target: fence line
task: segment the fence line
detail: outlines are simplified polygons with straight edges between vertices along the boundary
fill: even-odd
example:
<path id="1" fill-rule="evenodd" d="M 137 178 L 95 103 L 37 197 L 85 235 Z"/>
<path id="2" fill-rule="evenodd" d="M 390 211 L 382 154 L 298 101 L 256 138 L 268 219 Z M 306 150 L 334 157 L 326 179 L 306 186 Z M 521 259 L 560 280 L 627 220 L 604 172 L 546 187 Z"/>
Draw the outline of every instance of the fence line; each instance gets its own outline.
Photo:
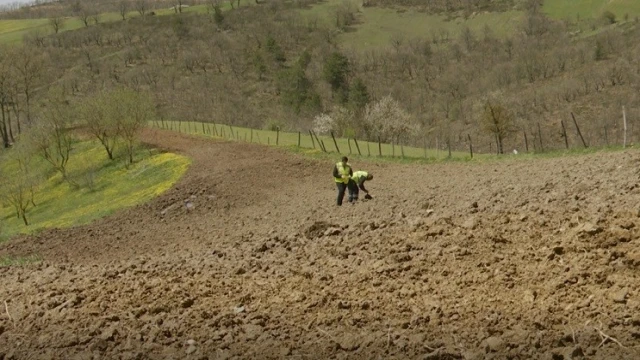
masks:
<path id="1" fill-rule="evenodd" d="M 483 155 L 478 149 L 486 149 L 485 154 L 495 155 L 499 149 L 497 135 L 492 141 L 484 142 L 481 137 L 475 137 L 476 144 L 472 144 L 471 133 L 460 133 L 453 136 L 432 133 L 413 139 L 423 144 L 423 147 L 405 146 L 407 141 L 398 140 L 383 144 L 379 135 L 374 141 L 359 140 L 354 137 L 342 138 L 336 137 L 332 131 L 325 135 L 320 135 L 309 129 L 307 137 L 303 132 L 285 132 L 277 128 L 273 130 L 262 130 L 250 128 L 242 128 L 210 122 L 178 121 L 163 120 L 150 122 L 151 126 L 182 133 L 197 134 L 237 141 L 290 147 L 327 153 L 350 154 L 369 157 L 374 156 L 380 157 L 419 158 L 434 160 L 447 158 L 470 159 Z M 530 128 L 521 128 L 519 137 L 516 131 L 507 143 L 503 142 L 503 150 L 506 155 L 512 152 L 507 146 L 514 146 L 520 151 L 538 153 L 564 149 L 615 146 L 626 147 L 631 145 L 634 134 L 633 122 L 628 119 L 628 114 L 623 105 L 622 117 L 615 120 L 613 127 L 608 120 L 582 128 L 573 112 L 568 113 L 576 130 L 574 135 L 570 135 L 564 119 L 560 119 L 556 128 L 543 129 L 539 121 Z M 400 151 L 397 155 L 396 146 Z"/>
<path id="2" fill-rule="evenodd" d="M 438 150 L 426 147 L 419 147 L 405 146 L 404 143 L 394 144 L 382 143 L 379 136 L 377 141 L 367 141 L 353 137 L 345 138 L 340 138 L 331 133 L 327 135 L 319 135 L 312 130 L 308 130 L 308 136 L 302 136 L 302 132 L 285 132 L 278 129 L 274 130 L 259 130 L 251 128 L 240 128 L 222 124 L 185 121 L 168 121 L 164 120 L 159 122 L 151 122 L 152 126 L 162 129 L 176 131 L 182 133 L 215 137 L 223 138 L 229 140 L 270 145 L 274 145 L 294 147 L 301 149 L 320 151 L 327 153 L 350 154 L 368 157 L 374 156 L 383 157 L 411 158 L 416 159 L 421 158 L 430 160 L 443 158 Z M 451 157 L 460 159 L 469 158 L 469 152 L 453 152 Z M 377 148 L 378 154 L 372 154 L 371 147 Z M 400 154 L 397 154 L 396 146 L 400 147 Z M 423 143 L 428 144 L 426 136 Z M 333 144 L 329 148 L 324 144 Z M 345 149 L 352 149 L 349 151 L 345 153 Z M 362 151 L 364 146 L 367 152 Z"/>

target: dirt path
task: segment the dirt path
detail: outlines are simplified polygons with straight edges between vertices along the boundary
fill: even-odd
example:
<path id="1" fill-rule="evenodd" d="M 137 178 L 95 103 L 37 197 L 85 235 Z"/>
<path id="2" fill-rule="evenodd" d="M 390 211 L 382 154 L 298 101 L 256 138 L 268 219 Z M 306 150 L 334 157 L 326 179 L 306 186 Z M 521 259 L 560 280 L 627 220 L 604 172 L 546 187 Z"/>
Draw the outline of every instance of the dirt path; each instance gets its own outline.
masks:
<path id="1" fill-rule="evenodd" d="M 336 209 L 330 174 L 332 163 L 305 159 L 279 150 L 243 144 L 216 142 L 149 130 L 145 141 L 191 156 L 194 164 L 179 184 L 159 198 L 84 227 L 52 231 L 0 245 L 0 256 L 38 254 L 46 260 L 40 264 L 0 269 L 0 301 L 7 301 L 7 312 L 0 311 L 0 359 L 137 358 L 293 358 L 562 359 L 581 358 L 624 359 L 640 357 L 639 228 L 639 160 L 637 152 L 601 154 L 570 158 L 485 164 L 405 165 L 363 165 L 377 176 L 370 186 L 375 200 Z M 187 198 L 195 205 L 191 212 L 183 204 Z"/>

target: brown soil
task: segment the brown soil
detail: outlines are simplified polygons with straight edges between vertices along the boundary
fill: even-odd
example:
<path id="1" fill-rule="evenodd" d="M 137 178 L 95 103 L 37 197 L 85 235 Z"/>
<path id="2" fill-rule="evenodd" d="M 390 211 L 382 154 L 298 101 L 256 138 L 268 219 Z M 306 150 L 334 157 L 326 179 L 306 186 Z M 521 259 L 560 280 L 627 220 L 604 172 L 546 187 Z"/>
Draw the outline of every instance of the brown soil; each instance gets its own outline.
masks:
<path id="1" fill-rule="evenodd" d="M 174 358 L 197 359 L 250 358 L 292 358 L 552 359 L 631 359 L 640 357 L 640 275 L 639 158 L 636 152 L 602 153 L 581 157 L 474 164 L 449 164 L 422 166 L 353 163 L 376 174 L 370 185 L 374 200 L 336 208 L 330 162 L 311 160 L 274 149 L 244 144 L 217 142 L 149 130 L 145 141 L 193 157 L 193 166 L 174 188 L 151 202 L 121 212 L 90 225 L 16 239 L 0 245 L 0 257 L 38 254 L 45 261 L 30 265 L 0 268 L 0 359 Z M 183 201 L 189 200 L 196 206 L 188 212 Z"/>

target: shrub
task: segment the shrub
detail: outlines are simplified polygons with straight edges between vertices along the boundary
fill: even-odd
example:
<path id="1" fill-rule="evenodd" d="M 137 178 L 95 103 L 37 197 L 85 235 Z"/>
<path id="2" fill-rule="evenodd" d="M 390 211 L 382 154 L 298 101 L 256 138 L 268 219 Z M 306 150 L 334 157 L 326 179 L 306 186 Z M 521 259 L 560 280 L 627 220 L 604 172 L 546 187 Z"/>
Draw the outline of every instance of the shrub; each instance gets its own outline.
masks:
<path id="1" fill-rule="evenodd" d="M 610 11 L 606 11 L 602 14 L 602 18 L 606 20 L 609 24 L 613 24 L 616 23 L 616 15 Z"/>

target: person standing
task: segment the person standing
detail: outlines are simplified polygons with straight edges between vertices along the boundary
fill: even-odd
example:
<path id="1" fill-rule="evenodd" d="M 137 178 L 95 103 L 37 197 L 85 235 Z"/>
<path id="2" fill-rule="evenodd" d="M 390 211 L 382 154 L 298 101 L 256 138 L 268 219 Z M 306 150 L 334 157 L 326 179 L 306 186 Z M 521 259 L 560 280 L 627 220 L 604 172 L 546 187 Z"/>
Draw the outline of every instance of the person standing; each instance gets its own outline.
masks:
<path id="1" fill-rule="evenodd" d="M 348 163 L 348 157 L 342 157 L 341 161 L 335 164 L 333 171 L 333 176 L 338 190 L 337 201 L 337 205 L 341 207 L 346 191 L 349 187 L 349 183 L 353 174 L 351 167 Z M 353 194 L 351 190 L 349 190 L 349 202 L 353 202 Z"/>

